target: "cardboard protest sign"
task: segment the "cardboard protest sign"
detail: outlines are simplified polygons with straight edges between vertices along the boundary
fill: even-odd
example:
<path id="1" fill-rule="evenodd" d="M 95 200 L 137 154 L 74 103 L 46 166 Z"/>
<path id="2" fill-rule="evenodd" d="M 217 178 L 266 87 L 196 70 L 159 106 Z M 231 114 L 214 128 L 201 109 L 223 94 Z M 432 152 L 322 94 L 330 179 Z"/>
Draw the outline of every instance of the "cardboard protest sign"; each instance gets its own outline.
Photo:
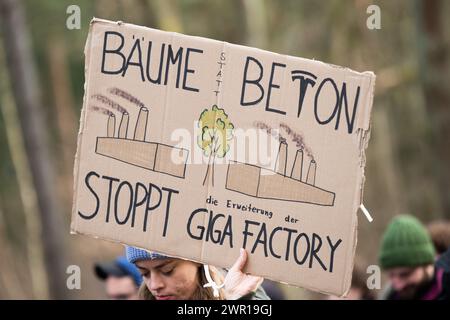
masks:
<path id="1" fill-rule="evenodd" d="M 247 272 L 314 290 L 341 295 L 349 289 L 356 243 L 357 211 L 362 201 L 365 159 L 375 78 L 372 72 L 361 73 L 316 61 L 293 57 L 208 39 L 171 33 L 123 23 L 93 19 L 85 48 L 86 64 L 85 93 L 75 163 L 74 200 L 71 231 L 81 233 L 221 267 L 230 267 L 236 259 L 240 248 L 245 247 L 249 254 Z"/>

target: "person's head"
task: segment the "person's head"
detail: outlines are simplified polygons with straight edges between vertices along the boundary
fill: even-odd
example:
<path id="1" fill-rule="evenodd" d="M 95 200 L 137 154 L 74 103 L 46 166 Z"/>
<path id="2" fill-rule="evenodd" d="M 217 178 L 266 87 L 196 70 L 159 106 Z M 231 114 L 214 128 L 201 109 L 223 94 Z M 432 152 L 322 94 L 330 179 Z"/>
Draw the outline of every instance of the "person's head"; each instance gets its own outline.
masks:
<path id="1" fill-rule="evenodd" d="M 142 281 L 140 274 L 137 268 L 124 257 L 119 257 L 113 261 L 104 262 L 95 264 L 94 269 L 96 275 L 101 279 L 105 281 L 105 287 L 108 298 L 113 299 L 119 299 L 132 300 L 138 298 L 138 289 Z"/>
<path id="2" fill-rule="evenodd" d="M 141 299 L 152 300 L 207 300 L 216 299 L 213 294 L 213 290 L 209 287 L 205 288 L 204 285 L 208 282 L 204 270 L 203 265 L 191 261 L 168 257 L 154 252 L 151 252 L 127 246 L 126 251 L 128 261 L 135 264 L 142 276 L 143 282 L 139 291 L 139 295 Z M 209 266 L 212 279 L 217 283 L 221 283 L 223 279 L 216 269 Z M 219 299 L 223 299 L 223 292 L 220 291 Z"/>
<path id="3" fill-rule="evenodd" d="M 393 219 L 389 225 L 383 236 L 379 258 L 379 261 L 382 268 L 387 271 L 390 283 L 400 299 L 411 299 L 415 298 L 418 292 L 429 284 L 434 276 L 434 263 L 435 251 L 431 239 L 424 226 L 415 217 L 408 215 L 401 215 Z"/>
<path id="4" fill-rule="evenodd" d="M 450 247 L 450 221 L 440 220 L 430 222 L 427 226 L 428 231 L 431 237 L 433 243 L 436 250 L 437 255 L 440 255 L 447 251 Z"/>

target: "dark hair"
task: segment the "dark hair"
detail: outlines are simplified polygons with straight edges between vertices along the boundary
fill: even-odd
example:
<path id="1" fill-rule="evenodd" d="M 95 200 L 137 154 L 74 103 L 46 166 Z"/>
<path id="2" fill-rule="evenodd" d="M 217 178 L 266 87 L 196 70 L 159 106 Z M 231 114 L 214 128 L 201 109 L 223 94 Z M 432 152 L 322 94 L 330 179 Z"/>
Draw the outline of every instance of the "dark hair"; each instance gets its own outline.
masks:
<path id="1" fill-rule="evenodd" d="M 362 266 L 360 262 L 355 262 L 352 277 L 352 282 L 351 287 L 354 288 L 358 289 L 362 292 L 361 299 L 364 300 L 375 300 L 375 296 L 372 291 L 368 288 L 366 281 L 366 275 Z"/>
<path id="2" fill-rule="evenodd" d="M 439 221 L 434 221 L 428 224 L 427 227 L 429 233 L 434 246 L 436 251 L 439 255 L 447 251 L 450 246 L 450 222 L 443 220 L 437 220 Z"/>

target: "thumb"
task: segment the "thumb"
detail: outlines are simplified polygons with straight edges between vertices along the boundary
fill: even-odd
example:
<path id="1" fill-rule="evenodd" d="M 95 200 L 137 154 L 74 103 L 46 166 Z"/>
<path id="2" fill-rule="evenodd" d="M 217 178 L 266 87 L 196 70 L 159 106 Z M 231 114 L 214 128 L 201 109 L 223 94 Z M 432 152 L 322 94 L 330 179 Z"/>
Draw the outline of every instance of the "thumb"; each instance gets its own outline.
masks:
<path id="1" fill-rule="evenodd" d="M 241 248 L 240 250 L 240 254 L 238 258 L 230 270 L 239 271 L 241 271 L 245 265 L 247 261 L 247 253 L 245 249 Z"/>

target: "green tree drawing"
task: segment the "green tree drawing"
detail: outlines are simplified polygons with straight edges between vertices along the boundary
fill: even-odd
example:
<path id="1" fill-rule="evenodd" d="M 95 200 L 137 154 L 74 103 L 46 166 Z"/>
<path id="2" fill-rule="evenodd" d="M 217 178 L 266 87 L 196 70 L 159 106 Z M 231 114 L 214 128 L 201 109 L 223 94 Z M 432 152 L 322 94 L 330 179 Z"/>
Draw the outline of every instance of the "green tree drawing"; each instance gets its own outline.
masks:
<path id="1" fill-rule="evenodd" d="M 234 125 L 230 121 L 224 110 L 215 105 L 214 104 L 210 110 L 204 109 L 199 118 L 198 126 L 201 130 L 197 137 L 197 145 L 203 150 L 203 154 L 208 157 L 208 165 L 203 182 L 204 186 L 209 176 L 211 177 L 211 183 L 214 187 L 214 163 L 216 157 L 222 158 L 226 155 L 230 148 L 230 144 L 233 134 Z"/>

